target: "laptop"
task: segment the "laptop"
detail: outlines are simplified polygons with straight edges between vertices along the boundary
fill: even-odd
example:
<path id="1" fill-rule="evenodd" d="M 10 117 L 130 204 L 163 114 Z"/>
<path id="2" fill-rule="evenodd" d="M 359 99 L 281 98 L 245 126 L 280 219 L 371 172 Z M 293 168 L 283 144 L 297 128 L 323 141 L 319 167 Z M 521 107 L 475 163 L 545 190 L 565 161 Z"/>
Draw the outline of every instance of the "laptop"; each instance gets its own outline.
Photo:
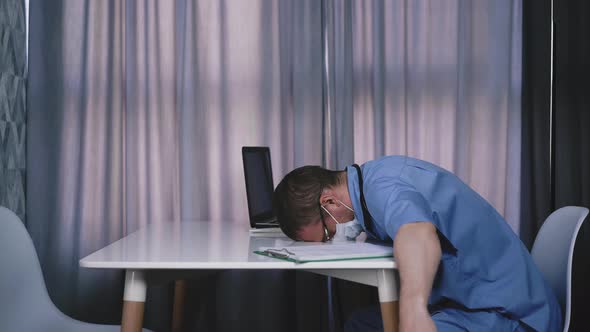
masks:
<path id="1" fill-rule="evenodd" d="M 258 230 L 259 232 L 274 231 L 280 231 L 280 229 L 272 208 L 272 197 L 274 189 L 271 162 L 269 147 L 242 147 L 242 155 L 245 179 L 250 225 L 253 231 Z"/>

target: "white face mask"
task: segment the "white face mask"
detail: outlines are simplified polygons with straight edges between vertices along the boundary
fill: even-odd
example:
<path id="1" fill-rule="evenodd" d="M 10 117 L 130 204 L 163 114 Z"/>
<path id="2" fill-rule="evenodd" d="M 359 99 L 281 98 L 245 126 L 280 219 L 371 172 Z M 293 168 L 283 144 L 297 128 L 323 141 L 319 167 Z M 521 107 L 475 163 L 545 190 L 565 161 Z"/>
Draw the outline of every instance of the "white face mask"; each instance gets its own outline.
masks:
<path id="1" fill-rule="evenodd" d="M 336 232 L 333 238 L 334 241 L 355 240 L 359 236 L 363 229 L 359 222 L 356 218 L 348 222 L 339 224 L 336 225 Z"/>
<path id="2" fill-rule="evenodd" d="M 363 230 L 361 225 L 355 217 L 350 221 L 342 223 L 338 222 L 336 218 L 324 207 L 321 208 L 325 210 L 336 223 L 336 231 L 333 237 L 333 241 L 337 241 L 354 240 Z M 349 210 L 354 213 L 354 210 L 339 200 L 339 202 Z"/>

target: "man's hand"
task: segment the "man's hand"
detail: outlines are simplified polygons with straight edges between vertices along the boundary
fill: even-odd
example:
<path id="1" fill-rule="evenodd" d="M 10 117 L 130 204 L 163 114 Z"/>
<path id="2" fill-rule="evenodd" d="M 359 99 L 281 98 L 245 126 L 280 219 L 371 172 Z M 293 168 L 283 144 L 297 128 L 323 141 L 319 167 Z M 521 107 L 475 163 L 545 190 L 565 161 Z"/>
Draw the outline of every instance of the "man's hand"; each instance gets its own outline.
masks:
<path id="1" fill-rule="evenodd" d="M 441 248 L 435 226 L 427 221 L 406 224 L 400 228 L 394 239 L 394 254 L 400 275 L 400 332 L 435 332 L 436 328 L 427 308 L 428 300 L 431 291 L 432 285 L 441 257 Z"/>

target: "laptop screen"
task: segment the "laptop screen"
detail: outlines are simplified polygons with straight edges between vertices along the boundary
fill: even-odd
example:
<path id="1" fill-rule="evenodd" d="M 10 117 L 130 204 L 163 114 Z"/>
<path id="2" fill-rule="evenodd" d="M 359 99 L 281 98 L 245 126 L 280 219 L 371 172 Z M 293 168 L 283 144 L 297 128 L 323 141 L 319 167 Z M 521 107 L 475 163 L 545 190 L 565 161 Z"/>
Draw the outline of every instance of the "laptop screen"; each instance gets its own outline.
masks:
<path id="1" fill-rule="evenodd" d="M 266 220 L 273 217 L 272 204 L 272 196 L 274 188 L 272 174 L 270 151 L 268 147 L 242 147 L 242 153 L 246 183 L 246 190 L 250 220 L 252 227 L 257 222 Z"/>

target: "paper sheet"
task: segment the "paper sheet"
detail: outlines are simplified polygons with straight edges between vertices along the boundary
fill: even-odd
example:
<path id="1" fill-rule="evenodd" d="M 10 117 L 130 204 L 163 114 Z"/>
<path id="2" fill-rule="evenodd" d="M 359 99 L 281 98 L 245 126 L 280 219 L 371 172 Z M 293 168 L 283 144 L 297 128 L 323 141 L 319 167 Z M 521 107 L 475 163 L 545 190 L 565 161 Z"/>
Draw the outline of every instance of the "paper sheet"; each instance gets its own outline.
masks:
<path id="1" fill-rule="evenodd" d="M 391 246 L 385 246 L 368 243 L 351 242 L 351 243 L 326 244 L 280 247 L 264 247 L 260 248 L 261 253 L 265 251 L 278 253 L 278 258 L 288 259 L 301 262 L 351 259 L 369 258 L 386 257 L 393 256 L 393 250 Z"/>

